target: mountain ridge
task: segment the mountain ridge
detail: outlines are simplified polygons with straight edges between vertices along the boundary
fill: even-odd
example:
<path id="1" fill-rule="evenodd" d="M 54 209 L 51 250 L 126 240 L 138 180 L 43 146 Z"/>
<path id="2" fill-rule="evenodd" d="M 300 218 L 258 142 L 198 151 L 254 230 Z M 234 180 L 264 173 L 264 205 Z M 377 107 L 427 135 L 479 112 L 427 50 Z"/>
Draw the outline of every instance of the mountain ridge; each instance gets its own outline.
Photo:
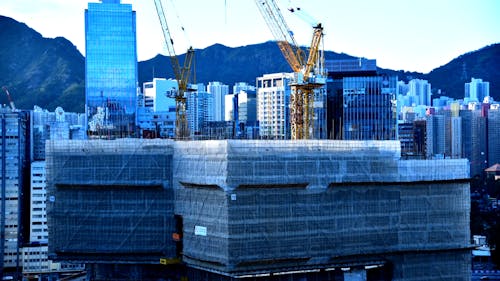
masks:
<path id="1" fill-rule="evenodd" d="M 17 108 L 30 109 L 37 105 L 52 111 L 59 105 L 67 111 L 84 112 L 85 92 L 85 58 L 72 43 L 63 37 L 45 38 L 25 24 L 0 15 L 0 85 L 8 88 Z M 202 49 L 195 49 L 196 81 L 205 84 L 211 81 L 219 81 L 232 87 L 235 82 L 246 82 L 254 85 L 256 78 L 267 73 L 292 72 L 275 42 L 269 41 L 263 43 L 234 47 L 230 47 L 217 43 Z M 427 79 L 430 83 L 437 98 L 437 89 L 441 89 L 441 94 L 458 99 L 463 98 L 464 90 L 463 83 L 468 82 L 472 77 L 490 81 L 490 94 L 496 101 L 500 99 L 500 43 L 486 46 L 478 50 L 468 52 L 437 68 L 426 74 L 415 72 L 378 68 L 380 74 L 398 75 L 398 79 L 407 81 L 412 78 Z M 151 59 L 138 62 L 139 85 L 156 77 L 174 77 L 168 57 L 159 54 Z M 325 51 L 325 59 L 338 59 L 357 58 L 347 54 Z M 3 93 L 0 97 L 0 104 L 9 104 Z M 182 62 L 186 54 L 181 54 L 178 59 Z M 462 75 L 464 64 L 467 74 Z"/>

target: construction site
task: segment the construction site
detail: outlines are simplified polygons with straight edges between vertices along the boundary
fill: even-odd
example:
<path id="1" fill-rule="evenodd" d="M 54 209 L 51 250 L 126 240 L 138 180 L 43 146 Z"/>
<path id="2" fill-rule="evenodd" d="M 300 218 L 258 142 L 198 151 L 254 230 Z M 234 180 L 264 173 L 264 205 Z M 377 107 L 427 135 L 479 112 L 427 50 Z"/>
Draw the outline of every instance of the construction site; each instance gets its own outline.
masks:
<path id="1" fill-rule="evenodd" d="M 411 280 L 471 280 L 471 266 L 469 164 L 467 159 L 403 160 L 399 141 L 314 140 L 314 95 L 326 85 L 322 47 L 323 27 L 320 23 L 313 24 L 313 38 L 307 55 L 297 43 L 274 1 L 254 0 L 293 73 L 289 103 L 290 140 L 192 140 L 187 124 L 185 94 L 190 91 L 189 82 L 193 53 L 190 47 L 182 66 L 177 58 L 162 1 L 154 0 L 178 88 L 173 95 L 176 104 L 175 139 L 51 140 L 46 142 L 47 208 L 49 236 L 49 259 L 86 265 L 87 280 Z"/>
<path id="2" fill-rule="evenodd" d="M 49 254 L 52 259 L 86 264 L 88 278 L 92 280 L 148 280 L 153 271 L 157 274 L 152 280 L 306 280 L 470 280 L 470 215 L 469 166 L 467 159 L 415 160 L 401 160 L 399 141 L 285 140 L 281 141 L 249 140 L 186 141 L 133 139 L 114 140 L 92 140 L 48 141 L 46 145 L 47 173 L 47 208 L 49 232 Z"/>

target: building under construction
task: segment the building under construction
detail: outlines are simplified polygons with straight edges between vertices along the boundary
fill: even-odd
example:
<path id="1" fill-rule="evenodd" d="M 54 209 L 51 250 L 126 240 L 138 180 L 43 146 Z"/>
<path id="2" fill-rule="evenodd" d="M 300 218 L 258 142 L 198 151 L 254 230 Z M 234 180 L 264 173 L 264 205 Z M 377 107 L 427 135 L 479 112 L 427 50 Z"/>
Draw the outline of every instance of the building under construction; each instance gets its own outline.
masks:
<path id="1" fill-rule="evenodd" d="M 154 270 L 163 279 L 217 280 L 470 280 L 469 175 L 468 161 L 463 159 L 419 160 L 401 160 L 399 141 L 347 141 L 313 140 L 277 141 L 249 140 L 185 141 L 130 139 L 108 141 L 49 141 L 46 148 L 48 191 L 49 252 L 53 259 L 86 263 L 91 280 L 130 279 L 148 279 Z"/>

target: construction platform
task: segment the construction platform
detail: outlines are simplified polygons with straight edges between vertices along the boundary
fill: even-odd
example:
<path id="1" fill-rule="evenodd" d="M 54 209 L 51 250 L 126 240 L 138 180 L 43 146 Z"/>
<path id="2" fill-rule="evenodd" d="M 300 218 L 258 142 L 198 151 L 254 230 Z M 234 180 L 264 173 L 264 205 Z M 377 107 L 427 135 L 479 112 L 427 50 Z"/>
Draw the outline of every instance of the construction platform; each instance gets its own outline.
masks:
<path id="1" fill-rule="evenodd" d="M 418 160 L 401 160 L 399 141 L 348 141 L 314 140 L 279 141 L 249 140 L 185 141 L 125 139 L 110 141 L 51 141 L 47 143 L 49 250 L 53 258 L 92 263 L 158 263 L 160 256 L 175 259 L 178 245 L 170 236 L 180 228 L 175 224 L 181 221 L 182 259 L 185 264 L 207 278 L 252 278 L 301 274 L 326 274 L 333 271 L 347 280 L 356 276 L 384 275 L 391 280 L 470 280 L 470 238 L 469 221 L 470 205 L 468 160 L 464 159 Z"/>

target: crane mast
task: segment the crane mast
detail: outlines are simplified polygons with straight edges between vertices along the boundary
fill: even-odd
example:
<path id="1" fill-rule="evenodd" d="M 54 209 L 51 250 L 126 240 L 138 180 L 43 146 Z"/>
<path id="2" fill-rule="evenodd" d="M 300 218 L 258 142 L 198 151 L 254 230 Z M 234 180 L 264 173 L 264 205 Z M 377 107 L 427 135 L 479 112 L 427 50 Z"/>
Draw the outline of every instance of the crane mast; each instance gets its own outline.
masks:
<path id="1" fill-rule="evenodd" d="M 170 33 L 167 23 L 163 5 L 161 0 L 154 0 L 155 6 L 161 26 L 166 46 L 176 80 L 178 81 L 178 90 L 175 95 L 176 109 L 176 139 L 189 139 L 189 130 L 186 113 L 186 98 L 185 94 L 190 90 L 188 87 L 188 83 L 191 71 L 191 66 L 194 56 L 194 51 L 192 47 L 187 50 L 182 68 L 175 52 L 174 46 L 174 42 Z"/>
<path id="2" fill-rule="evenodd" d="M 295 40 L 291 31 L 288 27 L 275 1 L 273 0 L 254 0 L 273 35 L 283 55 L 294 72 L 294 78 L 290 85 L 291 89 L 290 105 L 291 135 L 291 139 L 311 139 L 313 135 L 314 125 L 314 91 L 325 85 L 325 79 L 322 77 L 323 55 L 319 48 L 323 35 L 323 28 L 320 23 L 313 27 L 313 38 L 309 50 L 307 61 L 304 57 L 304 53 Z M 317 67 L 320 71 L 315 71 Z M 315 72 L 319 72 L 317 76 Z"/>

